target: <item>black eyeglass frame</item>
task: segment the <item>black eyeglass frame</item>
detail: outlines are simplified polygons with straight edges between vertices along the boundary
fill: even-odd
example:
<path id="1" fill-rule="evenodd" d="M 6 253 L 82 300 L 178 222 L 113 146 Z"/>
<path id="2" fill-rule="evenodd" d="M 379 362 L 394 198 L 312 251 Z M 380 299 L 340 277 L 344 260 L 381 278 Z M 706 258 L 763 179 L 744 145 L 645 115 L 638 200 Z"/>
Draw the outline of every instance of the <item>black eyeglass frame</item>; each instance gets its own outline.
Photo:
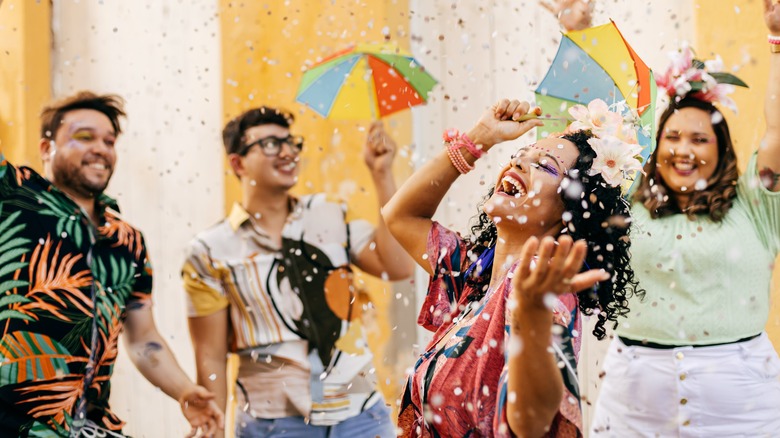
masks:
<path id="1" fill-rule="evenodd" d="M 244 145 L 238 155 L 245 156 L 253 146 L 259 145 L 261 151 L 265 156 L 272 157 L 277 156 L 281 153 L 282 147 L 286 144 L 292 153 L 292 154 L 296 156 L 301 153 L 304 145 L 304 138 L 301 136 L 288 136 L 283 138 L 272 136 L 265 137 L 255 140 L 248 144 Z"/>

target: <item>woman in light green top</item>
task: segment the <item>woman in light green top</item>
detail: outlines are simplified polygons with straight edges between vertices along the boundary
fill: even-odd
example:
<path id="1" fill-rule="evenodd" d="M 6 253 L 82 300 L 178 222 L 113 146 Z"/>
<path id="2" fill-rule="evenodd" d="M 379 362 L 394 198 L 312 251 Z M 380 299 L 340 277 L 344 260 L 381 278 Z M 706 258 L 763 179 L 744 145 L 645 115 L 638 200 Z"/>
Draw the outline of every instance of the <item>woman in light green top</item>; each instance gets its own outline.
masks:
<path id="1" fill-rule="evenodd" d="M 725 119 L 713 104 L 729 106 L 733 102 L 725 96 L 733 84 L 745 85 L 729 74 L 716 73 L 716 63 L 695 60 L 687 47 L 677 55 L 671 68 L 657 80 L 669 95 L 671 103 L 660 119 L 656 150 L 644 169 L 646 173 L 633 199 L 632 266 L 646 297 L 632 300 L 627 320 L 620 325 L 604 364 L 604 376 L 592 426 L 592 436 L 780 436 L 780 360 L 763 330 L 768 318 L 770 285 L 773 263 L 780 250 L 780 46 L 780 22 L 780 6 L 767 0 L 764 8 L 771 52 L 769 82 L 765 104 L 766 132 L 757 152 L 752 155 L 745 174 L 738 177 L 736 158 Z"/>

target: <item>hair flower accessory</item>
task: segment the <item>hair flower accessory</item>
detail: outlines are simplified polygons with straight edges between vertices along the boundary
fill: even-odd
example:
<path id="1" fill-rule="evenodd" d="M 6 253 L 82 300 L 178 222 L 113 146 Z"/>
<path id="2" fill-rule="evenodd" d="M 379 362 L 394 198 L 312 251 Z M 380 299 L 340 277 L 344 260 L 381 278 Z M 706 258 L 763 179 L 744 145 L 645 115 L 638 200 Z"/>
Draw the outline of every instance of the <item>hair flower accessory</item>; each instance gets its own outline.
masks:
<path id="1" fill-rule="evenodd" d="M 574 122 L 570 125 L 570 129 L 574 131 L 583 130 L 591 130 L 594 135 L 601 137 L 608 135 L 616 135 L 623 122 L 623 118 L 620 114 L 609 111 L 609 107 L 607 103 L 600 99 L 595 99 L 588 104 L 587 108 L 582 105 L 575 105 L 569 109 L 569 113 L 574 118 Z"/>
<path id="2" fill-rule="evenodd" d="M 601 174 L 606 183 L 614 187 L 622 184 L 628 175 L 638 171 L 642 172 L 642 166 L 640 160 L 636 157 L 640 155 L 642 148 L 637 144 L 630 144 L 612 135 L 602 137 L 594 137 L 587 140 L 596 153 L 596 157 L 591 167 L 588 171 L 589 175 Z"/>
<path id="3" fill-rule="evenodd" d="M 632 180 L 636 172 L 642 172 L 642 162 L 641 155 L 642 149 L 637 140 L 637 129 L 643 129 L 639 123 L 639 117 L 635 114 L 622 102 L 613 105 L 618 112 L 610 110 L 610 106 L 601 99 L 595 99 L 589 103 L 587 107 L 577 104 L 568 109 L 569 113 L 575 120 L 566 129 L 570 131 L 589 130 L 595 135 L 587 141 L 596 153 L 596 157 L 591 167 L 588 171 L 589 175 L 601 174 L 606 183 L 614 187 L 621 186 L 627 180 Z"/>
<path id="4" fill-rule="evenodd" d="M 664 90 L 669 98 L 678 100 L 688 96 L 715 104 L 719 103 L 737 113 L 736 103 L 728 95 L 734 92 L 736 86 L 748 88 L 747 84 L 734 75 L 723 71 L 723 62 L 718 54 L 713 60 L 699 60 L 694 57 L 694 52 L 686 43 L 680 49 L 669 54 L 671 62 L 665 73 L 656 77 L 657 86 Z"/>

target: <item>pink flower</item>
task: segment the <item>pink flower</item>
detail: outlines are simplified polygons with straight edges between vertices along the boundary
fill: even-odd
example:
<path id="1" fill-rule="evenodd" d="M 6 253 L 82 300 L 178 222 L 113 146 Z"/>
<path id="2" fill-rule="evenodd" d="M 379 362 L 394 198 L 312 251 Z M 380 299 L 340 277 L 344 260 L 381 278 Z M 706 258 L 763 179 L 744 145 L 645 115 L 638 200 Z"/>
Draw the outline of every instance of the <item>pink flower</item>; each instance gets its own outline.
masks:
<path id="1" fill-rule="evenodd" d="M 671 63 L 665 73 L 656 78 L 656 83 L 658 87 L 664 89 L 669 97 L 673 97 L 676 95 L 683 95 L 691 90 L 687 84 L 688 90 L 683 83 L 684 78 L 688 73 L 698 71 L 692 68 L 694 56 L 692 50 L 685 42 L 682 47 L 677 51 L 669 53 Z"/>
<path id="2" fill-rule="evenodd" d="M 679 76 L 692 67 L 694 56 L 693 52 L 687 43 L 683 43 L 681 48 L 677 51 L 669 53 L 671 63 L 666 73 L 671 73 L 671 76 Z"/>
<path id="3" fill-rule="evenodd" d="M 570 131 L 591 130 L 594 135 L 601 137 L 605 135 L 617 135 L 621 128 L 623 121 L 622 116 L 614 112 L 609 111 L 609 106 L 602 99 L 595 99 L 589 103 L 587 108 L 582 105 L 575 105 L 568 109 L 569 113 L 575 120 L 569 127 Z"/>
<path id="4" fill-rule="evenodd" d="M 735 101 L 727 96 L 735 91 L 734 85 L 718 83 L 711 87 L 707 88 L 696 94 L 696 97 L 702 100 L 710 102 L 717 102 L 730 109 L 736 114 L 738 111 Z"/>
<path id="5" fill-rule="evenodd" d="M 640 154 L 642 149 L 639 145 L 627 143 L 613 136 L 606 136 L 603 138 L 594 137 L 587 140 L 596 153 L 596 158 L 588 172 L 589 175 L 601 174 L 606 183 L 614 187 L 621 185 L 628 174 L 642 170 L 641 163 L 636 157 Z"/>
<path id="6" fill-rule="evenodd" d="M 693 52 L 688 45 L 684 44 L 677 52 L 670 53 L 671 63 L 664 74 L 657 77 L 656 82 L 659 88 L 664 90 L 670 99 L 681 98 L 689 94 L 695 98 L 715 104 L 722 104 L 736 113 L 737 111 L 736 103 L 727 96 L 736 89 L 733 85 L 726 83 L 721 83 L 711 74 L 723 72 L 723 59 L 717 54 L 714 59 L 702 61 L 693 59 Z M 729 75 L 734 79 L 739 79 Z"/>

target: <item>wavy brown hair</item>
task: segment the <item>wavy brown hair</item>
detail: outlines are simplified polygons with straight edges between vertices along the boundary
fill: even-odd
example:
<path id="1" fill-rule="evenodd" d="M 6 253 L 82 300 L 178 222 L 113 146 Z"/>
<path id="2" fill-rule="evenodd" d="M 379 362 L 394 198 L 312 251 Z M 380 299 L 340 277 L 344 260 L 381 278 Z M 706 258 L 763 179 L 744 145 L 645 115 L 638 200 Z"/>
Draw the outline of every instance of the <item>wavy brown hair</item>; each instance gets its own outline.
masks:
<path id="1" fill-rule="evenodd" d="M 736 195 L 736 185 L 738 177 L 737 161 L 727 122 L 720 112 L 711 103 L 690 97 L 686 97 L 677 102 L 672 102 L 660 117 L 655 150 L 644 167 L 646 176 L 642 177 L 638 188 L 633 197 L 634 201 L 642 203 L 648 210 L 653 219 L 683 213 L 690 218 L 706 214 L 715 222 L 721 221 L 729 210 Z M 657 158 L 660 141 L 664 133 L 665 125 L 669 118 L 682 108 L 697 108 L 710 114 L 710 119 L 719 121 L 711 123 L 717 139 L 718 151 L 718 163 L 704 190 L 695 191 L 692 195 L 688 206 L 683 211 L 677 204 L 674 193 L 667 187 L 657 170 Z"/>

